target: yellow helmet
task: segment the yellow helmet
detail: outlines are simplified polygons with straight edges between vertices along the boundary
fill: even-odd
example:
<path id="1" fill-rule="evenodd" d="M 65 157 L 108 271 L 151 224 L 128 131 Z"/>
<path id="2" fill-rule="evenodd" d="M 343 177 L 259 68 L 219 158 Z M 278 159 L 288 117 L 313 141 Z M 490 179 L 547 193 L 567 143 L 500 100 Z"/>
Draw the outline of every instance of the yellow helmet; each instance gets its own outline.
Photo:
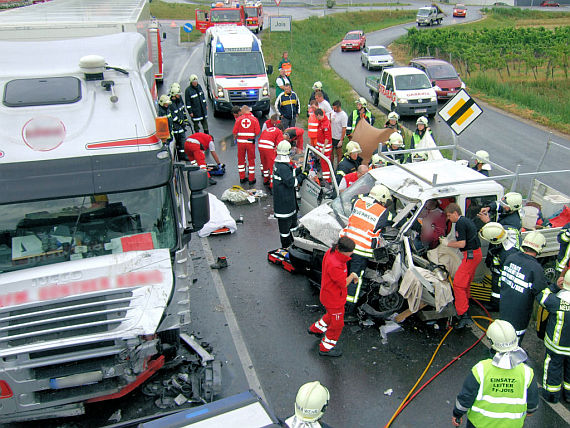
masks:
<path id="1" fill-rule="evenodd" d="M 346 153 L 348 154 L 357 153 L 361 153 L 362 151 L 360 145 L 355 141 L 349 141 L 346 146 Z"/>
<path id="2" fill-rule="evenodd" d="M 312 89 L 314 90 L 318 89 L 322 89 L 323 85 L 322 82 L 318 81 L 317 81 L 313 84 Z"/>
<path id="3" fill-rule="evenodd" d="M 321 385 L 319 381 L 312 381 L 301 386 L 297 394 L 295 404 L 295 416 L 305 422 L 314 422 L 319 420 L 323 415 L 326 410 L 330 396 L 328 389 L 322 385 Z"/>
<path id="4" fill-rule="evenodd" d="M 483 226 L 479 232 L 479 237 L 493 244 L 498 244 L 503 242 L 507 240 L 508 236 L 504 228 L 500 223 L 496 222 L 489 222 Z"/>
<path id="5" fill-rule="evenodd" d="M 170 96 L 180 95 L 181 93 L 181 91 L 180 84 L 176 82 L 170 86 L 170 90 L 169 92 Z"/>
<path id="6" fill-rule="evenodd" d="M 403 138 L 401 134 L 397 132 L 395 132 L 390 135 L 388 143 L 390 146 L 403 147 L 404 145 Z"/>
<path id="7" fill-rule="evenodd" d="M 279 155 L 290 155 L 291 145 L 288 141 L 284 140 L 277 145 L 276 152 Z"/>
<path id="8" fill-rule="evenodd" d="M 389 121 L 390 120 L 393 119 L 397 121 L 398 121 L 400 117 L 398 113 L 394 111 L 393 111 L 389 113 L 387 117 Z"/>
<path id="9" fill-rule="evenodd" d="M 534 251 L 538 254 L 540 254 L 544 248 L 546 244 L 546 240 L 544 236 L 541 232 L 536 231 L 532 231 L 527 234 L 522 243 L 520 247 L 526 247 Z"/>
<path id="10" fill-rule="evenodd" d="M 385 204 L 391 196 L 391 194 L 389 190 L 386 186 L 379 184 L 381 185 L 376 185 L 370 190 L 369 195 L 369 196 L 373 198 L 380 203 Z"/>
<path id="11" fill-rule="evenodd" d="M 417 120 L 415 125 L 422 124 L 427 127 L 428 125 L 428 119 L 424 116 L 420 116 Z"/>
<path id="12" fill-rule="evenodd" d="M 171 103 L 170 97 L 168 95 L 164 94 L 165 95 L 161 95 L 158 102 L 160 106 L 165 107 L 166 107 L 166 105 Z"/>
<path id="13" fill-rule="evenodd" d="M 198 81 L 198 76 L 195 74 L 191 74 L 189 80 L 191 84 L 194 81 Z"/>
<path id="14" fill-rule="evenodd" d="M 367 106 L 367 102 L 365 98 L 361 97 L 359 97 L 358 100 L 355 101 L 355 104 L 360 104 L 364 107 L 366 108 Z"/>
<path id="15" fill-rule="evenodd" d="M 508 207 L 513 211 L 517 211 L 521 209 L 522 207 L 523 199 L 521 194 L 517 192 L 510 192 L 506 194 L 505 195 L 501 202 Z"/>

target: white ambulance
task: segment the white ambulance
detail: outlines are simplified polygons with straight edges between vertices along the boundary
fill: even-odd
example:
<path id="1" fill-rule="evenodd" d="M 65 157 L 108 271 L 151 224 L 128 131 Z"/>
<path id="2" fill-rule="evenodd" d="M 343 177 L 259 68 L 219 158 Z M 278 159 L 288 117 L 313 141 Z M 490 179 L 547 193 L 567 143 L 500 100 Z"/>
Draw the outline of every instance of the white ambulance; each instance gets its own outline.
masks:
<path id="1" fill-rule="evenodd" d="M 254 111 L 267 115 L 270 110 L 270 100 L 269 83 L 267 75 L 272 73 L 274 67 L 270 65 L 266 68 L 260 40 L 249 30 L 243 26 L 215 26 L 208 29 L 205 36 L 203 56 L 205 85 L 210 99 L 212 100 L 214 115 L 217 116 L 219 112 L 229 112 L 234 105 L 240 106 L 247 105 Z"/>

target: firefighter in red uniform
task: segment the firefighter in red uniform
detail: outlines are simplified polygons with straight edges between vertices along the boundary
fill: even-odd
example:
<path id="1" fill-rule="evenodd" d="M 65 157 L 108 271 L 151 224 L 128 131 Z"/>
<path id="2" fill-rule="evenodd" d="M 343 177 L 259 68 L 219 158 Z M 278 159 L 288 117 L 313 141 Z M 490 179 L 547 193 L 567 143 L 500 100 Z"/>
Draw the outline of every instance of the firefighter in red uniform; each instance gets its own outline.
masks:
<path id="1" fill-rule="evenodd" d="M 332 154 L 332 134 L 330 121 L 321 108 L 314 111 L 318 120 L 317 137 L 317 149 L 325 156 L 330 159 Z M 331 183 L 331 172 L 327 164 L 323 162 L 321 165 L 323 179 L 330 183 Z"/>
<path id="2" fill-rule="evenodd" d="M 320 300 L 326 310 L 325 315 L 309 327 L 308 333 L 322 338 L 319 347 L 319 355 L 323 356 L 338 357 L 343 353 L 336 345 L 344 326 L 344 306 L 346 301 L 348 284 L 358 280 L 356 273 L 347 274 L 347 263 L 350 259 L 355 246 L 354 241 L 347 237 L 341 237 L 336 245 L 327 251 L 323 259 Z"/>
<path id="3" fill-rule="evenodd" d="M 271 183 L 271 176 L 276 155 L 276 147 L 283 139 L 283 128 L 281 124 L 275 126 L 269 127 L 261 133 L 258 142 L 258 147 L 263 178 L 263 184 L 269 186 Z"/>
<path id="4" fill-rule="evenodd" d="M 207 171 L 207 166 L 204 152 L 205 150 L 213 140 L 212 136 L 205 133 L 199 132 L 191 135 L 186 138 L 184 146 L 184 151 L 189 161 L 195 161 L 201 169 Z M 217 184 L 215 180 L 208 173 L 209 181 L 211 185 Z"/>
<path id="5" fill-rule="evenodd" d="M 317 135 L 319 122 L 314 112 L 318 109 L 318 104 L 316 100 L 312 100 L 309 106 L 308 111 L 308 129 L 307 133 L 310 143 L 314 147 L 316 147 Z"/>
<path id="6" fill-rule="evenodd" d="M 233 130 L 234 137 L 237 141 L 238 155 L 238 170 L 240 178 L 240 183 L 245 183 L 249 180 L 249 184 L 255 184 L 255 138 L 260 132 L 260 126 L 258 121 L 252 113 L 250 108 L 244 105 L 241 109 L 241 114 L 236 120 Z M 246 177 L 246 154 L 247 156 L 248 176 Z"/>

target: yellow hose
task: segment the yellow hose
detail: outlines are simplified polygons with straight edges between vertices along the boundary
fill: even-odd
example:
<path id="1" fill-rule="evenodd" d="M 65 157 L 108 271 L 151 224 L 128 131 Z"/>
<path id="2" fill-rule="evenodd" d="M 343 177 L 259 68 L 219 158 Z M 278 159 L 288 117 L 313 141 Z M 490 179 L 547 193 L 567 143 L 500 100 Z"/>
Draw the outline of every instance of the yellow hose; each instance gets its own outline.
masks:
<path id="1" fill-rule="evenodd" d="M 400 410 L 406 402 L 425 375 L 433 362 L 433 361 L 441 346 L 447 337 L 453 329 L 451 326 L 446 333 L 439 343 L 430 360 L 424 371 L 420 377 L 404 399 L 401 403 L 398 408 L 384 428 L 389 428 L 397 416 Z"/>

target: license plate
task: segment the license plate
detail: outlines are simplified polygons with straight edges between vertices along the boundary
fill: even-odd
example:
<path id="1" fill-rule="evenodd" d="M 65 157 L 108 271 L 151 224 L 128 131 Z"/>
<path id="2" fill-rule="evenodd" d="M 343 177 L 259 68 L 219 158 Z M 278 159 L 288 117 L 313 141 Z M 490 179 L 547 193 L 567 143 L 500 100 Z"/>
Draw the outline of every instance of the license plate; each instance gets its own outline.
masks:
<path id="1" fill-rule="evenodd" d="M 458 92 L 454 91 L 450 91 L 449 90 L 448 95 L 454 95 Z"/>
<path id="2" fill-rule="evenodd" d="M 415 112 L 418 113 L 426 113 L 427 111 L 427 109 L 415 109 Z"/>

